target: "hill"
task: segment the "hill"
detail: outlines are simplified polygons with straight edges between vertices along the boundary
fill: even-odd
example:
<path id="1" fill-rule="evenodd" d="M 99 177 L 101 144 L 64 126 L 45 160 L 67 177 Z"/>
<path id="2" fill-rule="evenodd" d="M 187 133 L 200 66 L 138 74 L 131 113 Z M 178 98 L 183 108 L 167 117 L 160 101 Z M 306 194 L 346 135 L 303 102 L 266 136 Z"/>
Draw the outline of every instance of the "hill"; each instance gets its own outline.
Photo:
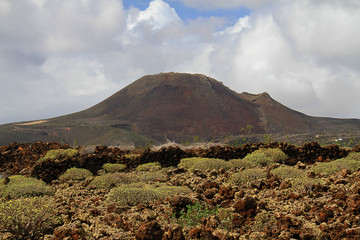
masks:
<path id="1" fill-rule="evenodd" d="M 205 140 L 220 139 L 230 135 L 235 136 L 244 134 L 244 130 L 247 126 L 251 126 L 251 134 L 283 134 L 301 134 L 358 132 L 360 128 L 360 120 L 354 119 L 340 119 L 312 117 L 288 108 L 275 100 L 268 93 L 255 94 L 243 93 L 239 94 L 231 90 L 215 79 L 199 74 L 166 73 L 144 76 L 93 107 L 77 113 L 39 121 L 9 124 L 0 126 L 0 144 L 5 145 L 12 141 L 27 142 L 43 140 L 74 144 L 101 144 L 114 145 L 128 143 L 139 145 L 155 142 L 163 142 L 167 140 L 182 142 L 191 140 L 195 137 Z"/>

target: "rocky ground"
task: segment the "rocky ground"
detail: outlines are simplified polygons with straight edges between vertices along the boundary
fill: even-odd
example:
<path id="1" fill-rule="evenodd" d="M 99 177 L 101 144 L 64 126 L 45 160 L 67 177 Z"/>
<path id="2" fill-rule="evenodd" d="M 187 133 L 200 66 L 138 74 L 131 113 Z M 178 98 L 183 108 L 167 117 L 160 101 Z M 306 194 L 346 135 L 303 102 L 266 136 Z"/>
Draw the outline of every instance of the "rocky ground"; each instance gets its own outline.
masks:
<path id="1" fill-rule="evenodd" d="M 56 159 L 41 159 L 50 150 L 69 147 L 57 144 L 35 143 L 31 145 L 14 144 L 2 147 L 0 157 L 0 167 L 4 175 L 9 177 L 2 180 L 3 187 L 11 175 L 20 174 L 41 179 L 54 189 L 54 194 L 49 197 L 54 204 L 54 210 L 61 220 L 40 239 L 100 239 L 104 240 L 127 239 L 230 239 L 360 239 L 360 169 L 336 166 L 334 171 L 326 174 L 316 171 L 315 166 L 341 158 L 350 161 L 360 161 L 360 155 L 354 155 L 353 159 L 346 158 L 351 151 L 358 151 L 360 148 L 344 149 L 333 146 L 322 148 L 314 142 L 300 148 L 283 144 L 252 144 L 239 148 L 217 147 L 206 149 L 183 150 L 178 148 L 170 148 L 153 151 L 146 149 L 131 152 L 103 147 L 79 148 L 77 154 L 69 158 L 63 156 Z M 243 158 L 261 147 L 282 149 L 289 157 L 284 161 L 261 164 L 257 167 L 264 175 L 241 182 L 233 181 L 235 174 L 243 176 L 247 174 L 248 167 L 219 167 L 196 169 L 177 165 L 185 157 L 214 157 L 227 160 Z M 125 204 L 110 197 L 116 187 L 129 185 L 139 189 L 157 189 L 168 186 L 185 187 L 189 189 L 181 194 L 170 194 L 171 190 L 151 201 L 141 201 L 145 196 L 139 196 L 140 204 Z M 104 187 L 94 184 L 95 179 L 107 175 L 101 166 L 107 162 L 128 164 L 121 174 L 122 179 L 130 179 L 130 182 L 124 182 Z M 61 175 L 70 167 L 87 168 L 94 174 L 81 180 L 61 179 Z M 149 162 L 160 162 L 162 167 L 143 171 L 136 170 L 136 166 Z M 273 172 L 284 166 L 291 166 L 285 174 Z M 13 239 L 10 233 L 0 233 L 1 239 Z M 301 177 L 285 175 L 291 171 L 302 173 Z M 12 201 L 11 197 L 2 195 L 1 202 Z"/>

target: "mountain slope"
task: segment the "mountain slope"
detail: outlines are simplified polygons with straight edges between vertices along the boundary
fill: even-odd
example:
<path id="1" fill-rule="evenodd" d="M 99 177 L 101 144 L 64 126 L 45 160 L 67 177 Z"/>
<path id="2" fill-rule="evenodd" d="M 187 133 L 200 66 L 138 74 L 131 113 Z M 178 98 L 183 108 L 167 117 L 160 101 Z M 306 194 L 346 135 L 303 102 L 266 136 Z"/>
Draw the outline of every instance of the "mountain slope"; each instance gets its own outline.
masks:
<path id="1" fill-rule="evenodd" d="M 360 131 L 360 120 L 352 119 L 339 119 L 311 117 L 288 108 L 273 99 L 266 93 L 259 94 L 237 93 L 231 90 L 216 80 L 200 74 L 166 73 L 161 74 L 144 76 L 93 107 L 80 112 L 34 123 L 19 123 L 0 126 L 0 144 L 7 144 L 9 139 L 19 141 L 43 140 L 60 141 L 71 143 L 76 140 L 80 144 L 115 144 L 126 143 L 145 144 L 153 140 L 162 142 L 167 139 L 179 142 L 190 140 L 197 136 L 203 139 L 221 138 L 231 135 L 243 135 L 242 129 L 251 124 L 253 134 L 293 134 L 319 132 Z"/>

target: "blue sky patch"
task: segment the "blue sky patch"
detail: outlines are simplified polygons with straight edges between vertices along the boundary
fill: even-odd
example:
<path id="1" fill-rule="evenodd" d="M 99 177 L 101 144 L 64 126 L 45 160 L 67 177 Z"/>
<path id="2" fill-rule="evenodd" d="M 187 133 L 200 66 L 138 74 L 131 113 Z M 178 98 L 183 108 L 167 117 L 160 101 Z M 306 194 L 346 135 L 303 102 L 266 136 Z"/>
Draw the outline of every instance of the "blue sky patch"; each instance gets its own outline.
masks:
<path id="1" fill-rule="evenodd" d="M 175 9 L 180 18 L 184 21 L 199 18 L 197 17 L 202 17 L 206 18 L 211 17 L 222 17 L 226 18 L 230 22 L 236 22 L 240 18 L 251 14 L 251 10 L 244 7 L 237 8 L 231 9 L 225 9 L 205 10 L 201 10 L 193 8 L 189 8 L 182 3 L 178 1 L 170 0 L 164 0 L 164 2 L 168 3 L 171 7 Z M 132 6 L 137 8 L 141 10 L 145 10 L 148 7 L 151 0 L 123 0 L 124 7 L 127 9 Z"/>

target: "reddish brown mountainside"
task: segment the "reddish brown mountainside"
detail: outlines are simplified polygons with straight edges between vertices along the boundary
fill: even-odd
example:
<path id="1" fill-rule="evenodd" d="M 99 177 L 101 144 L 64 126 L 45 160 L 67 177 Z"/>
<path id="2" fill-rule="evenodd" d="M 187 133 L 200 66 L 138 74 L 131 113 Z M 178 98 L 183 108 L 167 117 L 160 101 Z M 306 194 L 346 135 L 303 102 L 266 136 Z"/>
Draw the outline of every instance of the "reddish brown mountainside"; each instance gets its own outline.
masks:
<path id="1" fill-rule="evenodd" d="M 358 128 L 360 125 L 358 120 L 344 120 L 320 118 L 314 118 L 288 108 L 273 99 L 266 93 L 256 95 L 247 93 L 238 94 L 216 80 L 203 75 L 197 74 L 163 73 L 161 74 L 145 76 L 141 78 L 97 105 L 80 113 L 73 115 L 74 119 L 89 121 L 106 121 L 116 127 L 128 128 L 156 140 L 170 139 L 180 141 L 196 136 L 207 138 L 242 134 L 241 129 L 249 125 L 253 126 L 253 133 L 300 133 L 331 128 L 320 121 L 328 124 L 334 122 L 340 124 L 349 123 L 348 127 Z"/>
<path id="2" fill-rule="evenodd" d="M 295 133 L 353 131 L 360 131 L 360 120 L 348 119 L 315 118 L 290 109 L 271 98 L 267 93 L 257 94 L 257 95 L 246 93 L 239 94 L 231 90 L 216 80 L 200 74 L 165 73 L 154 75 L 144 76 L 100 103 L 84 111 L 56 118 L 34 125 L 13 125 L 13 129 L 18 135 L 22 132 L 29 135 L 30 130 L 34 128 L 44 136 L 54 129 L 59 129 L 54 135 L 80 140 L 79 144 L 83 143 L 104 144 L 134 141 L 133 133 L 137 134 L 136 139 L 139 140 L 143 135 L 148 139 L 160 141 L 167 139 L 181 142 L 193 139 L 195 135 L 203 139 L 210 139 L 214 137 L 223 137 L 243 134 L 241 129 L 249 125 L 253 126 L 252 133 L 264 134 L 269 133 L 291 134 Z M 67 129 L 68 133 L 62 133 L 62 129 Z M 89 142 L 90 137 L 94 139 Z"/>

